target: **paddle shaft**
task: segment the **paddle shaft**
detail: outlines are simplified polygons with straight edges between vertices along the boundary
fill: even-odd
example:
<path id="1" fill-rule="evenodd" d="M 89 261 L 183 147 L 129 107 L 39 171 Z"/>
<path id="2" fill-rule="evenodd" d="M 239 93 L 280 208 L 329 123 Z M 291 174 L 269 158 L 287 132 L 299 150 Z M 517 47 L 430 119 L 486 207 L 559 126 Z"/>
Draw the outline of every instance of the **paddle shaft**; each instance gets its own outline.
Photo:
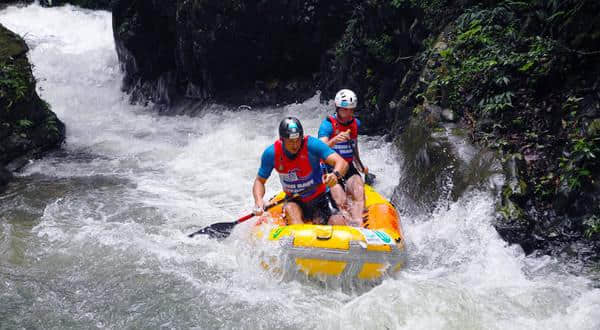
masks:
<path id="1" fill-rule="evenodd" d="M 299 197 L 299 195 L 297 194 L 293 194 L 291 198 L 286 197 L 274 203 L 268 205 L 264 207 L 264 211 L 266 211 L 280 204 L 295 198 Z M 250 213 L 240 218 L 235 221 L 236 223 L 240 223 L 250 219 L 256 215 L 254 213 Z"/>
<path id="2" fill-rule="evenodd" d="M 254 213 L 250 213 L 232 222 L 226 222 L 216 223 L 209 226 L 203 228 L 195 232 L 187 235 L 191 238 L 199 234 L 206 234 L 214 238 L 225 238 L 229 235 L 231 231 L 236 225 L 254 217 L 255 215 Z M 291 199 L 285 198 L 269 205 L 264 208 L 265 211 Z M 291 197 L 293 198 L 298 194 L 296 194 Z"/>
<path id="3" fill-rule="evenodd" d="M 255 215 L 254 213 L 250 213 L 232 222 L 226 222 L 216 223 L 209 226 L 203 228 L 195 232 L 188 235 L 190 238 L 196 235 L 201 234 L 206 234 L 214 238 L 226 238 L 230 233 L 233 228 L 238 224 L 254 217 Z M 290 196 L 286 196 L 286 197 L 274 203 L 268 205 L 263 209 L 266 211 L 276 206 L 281 204 L 298 198 L 302 194 L 309 191 L 314 187 L 310 187 L 301 191 Z"/>
<path id="4" fill-rule="evenodd" d="M 375 175 L 370 173 L 365 173 L 364 169 L 365 167 L 360 158 L 357 151 L 356 146 L 352 143 L 350 143 L 354 156 L 354 160 L 355 159 L 357 164 L 360 168 L 359 169 L 365 176 L 365 183 L 370 184 L 372 184 L 375 178 Z"/>

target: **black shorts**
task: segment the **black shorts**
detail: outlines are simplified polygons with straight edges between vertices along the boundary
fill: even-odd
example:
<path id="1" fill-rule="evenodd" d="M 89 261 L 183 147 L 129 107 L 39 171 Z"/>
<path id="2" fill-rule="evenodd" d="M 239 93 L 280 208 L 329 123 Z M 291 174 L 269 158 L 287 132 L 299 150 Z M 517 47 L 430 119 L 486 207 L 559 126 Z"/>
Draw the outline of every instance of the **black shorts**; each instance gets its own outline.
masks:
<path id="1" fill-rule="evenodd" d="M 357 169 L 354 165 L 352 161 L 351 163 L 350 161 L 348 170 L 346 174 L 343 178 L 343 180 L 338 180 L 338 182 L 345 190 L 345 183 L 348 179 L 354 175 L 359 175 L 360 177 L 360 174 Z M 327 168 L 327 172 L 330 173 L 331 173 L 333 169 L 332 168 L 328 166 Z"/>
<path id="2" fill-rule="evenodd" d="M 344 177 L 344 181 L 346 181 L 351 177 L 354 175 L 359 175 L 360 177 L 360 174 L 357 169 L 352 162 L 350 163 L 349 164 L 349 168 L 345 176 Z"/>
<path id="3" fill-rule="evenodd" d="M 327 224 L 330 217 L 336 214 L 340 211 L 339 210 L 329 191 L 321 195 L 306 203 L 301 201 L 294 201 L 301 207 L 303 214 L 303 218 L 312 220 L 313 224 Z"/>

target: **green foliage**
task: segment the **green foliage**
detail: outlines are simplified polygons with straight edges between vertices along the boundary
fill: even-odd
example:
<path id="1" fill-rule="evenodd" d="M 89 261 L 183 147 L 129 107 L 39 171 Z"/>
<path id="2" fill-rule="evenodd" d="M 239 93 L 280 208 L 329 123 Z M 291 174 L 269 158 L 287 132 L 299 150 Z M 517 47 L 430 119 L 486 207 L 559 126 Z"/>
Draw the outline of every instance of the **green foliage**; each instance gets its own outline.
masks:
<path id="1" fill-rule="evenodd" d="M 566 128 L 571 129 L 568 146 L 564 154 L 559 160 L 559 167 L 561 172 L 560 179 L 562 182 L 566 182 L 570 189 L 577 189 L 582 187 L 584 182 L 590 182 L 594 171 L 598 165 L 598 158 L 600 155 L 600 137 L 597 130 L 592 127 L 598 125 L 598 119 L 593 121 L 587 131 L 577 129 L 578 123 L 577 115 L 581 98 L 573 97 L 568 97 L 562 108 L 569 123 L 565 123 Z"/>
<path id="2" fill-rule="evenodd" d="M 46 119 L 45 126 L 46 128 L 50 134 L 55 136 L 56 137 L 60 136 L 60 131 L 58 127 L 58 120 L 56 116 L 55 115 L 51 115 Z"/>
<path id="3" fill-rule="evenodd" d="M 390 64 L 394 62 L 395 59 L 393 50 L 391 46 L 392 42 L 392 37 L 385 33 L 374 39 L 364 38 L 364 44 L 367 48 L 367 50 L 370 55 L 384 63 Z"/>
<path id="4" fill-rule="evenodd" d="M 555 192 L 556 183 L 556 175 L 552 172 L 547 173 L 549 174 L 544 175 L 538 179 L 534 179 L 534 191 L 536 195 L 543 199 L 551 199 Z"/>
<path id="5" fill-rule="evenodd" d="M 441 9 L 446 5 L 447 1 L 445 0 L 425 0 L 421 1 L 417 0 L 391 0 L 391 5 L 396 8 L 399 9 L 416 8 L 420 8 L 424 9 L 429 12 Z"/>
<path id="6" fill-rule="evenodd" d="M 359 25 L 357 19 L 348 19 L 345 32 L 341 40 L 336 44 L 335 51 L 336 58 L 341 59 L 345 54 L 349 53 L 350 50 L 355 47 L 358 41 L 355 35 L 357 34 Z"/>
<path id="7" fill-rule="evenodd" d="M 24 128 L 28 128 L 33 126 L 33 122 L 29 120 L 25 119 L 21 119 L 16 122 L 19 127 Z"/>
<path id="8" fill-rule="evenodd" d="M 491 9 L 474 9 L 468 10 L 456 20 L 456 37 L 449 40 L 449 48 L 439 51 L 441 64 L 437 72 L 437 78 L 431 83 L 441 91 L 438 101 L 458 110 L 466 108 L 464 93 L 472 93 L 474 98 L 479 100 L 475 108 L 481 117 L 496 118 L 503 112 L 513 108 L 517 95 L 515 86 L 512 81 L 547 75 L 549 71 L 548 56 L 554 51 L 554 43 L 547 39 L 522 35 L 519 31 L 519 22 L 515 17 L 515 13 L 505 6 L 501 5 Z"/>
<path id="9" fill-rule="evenodd" d="M 560 158 L 561 181 L 567 182 L 569 188 L 572 189 L 581 188 L 583 180 L 589 181 L 591 178 L 592 171 L 589 169 L 597 163 L 596 159 L 600 154 L 600 137 L 595 138 L 579 137 L 573 137 L 569 145 L 569 150 L 566 157 L 565 156 Z"/>
<path id="10" fill-rule="evenodd" d="M 594 119 L 589 125 L 587 129 L 587 135 L 590 136 L 596 136 L 600 135 L 600 119 Z"/>
<path id="11" fill-rule="evenodd" d="M 597 43 L 589 42 L 600 39 L 600 27 L 593 21 L 600 6 L 584 0 L 532 0 L 527 1 L 479 2 L 478 6 L 467 9 L 435 40 L 426 42 L 429 49 L 428 76 L 429 84 L 420 96 L 428 102 L 453 109 L 463 120 L 476 141 L 505 154 L 521 153 L 523 167 L 522 178 L 529 187 L 526 196 L 516 196 L 514 186 L 504 192 L 503 207 L 499 211 L 507 218 L 518 218 L 525 201 L 532 201 L 537 209 L 547 209 L 556 205 L 557 193 L 565 191 L 570 197 L 591 193 L 594 189 L 600 174 L 600 122 L 592 107 L 598 107 L 598 101 L 589 90 L 597 79 Z M 585 50 L 573 49 L 580 34 L 588 42 Z M 597 216 L 587 231 L 597 233 L 600 228 Z M 399 5 L 411 1 L 397 1 Z M 585 111 L 581 109 L 585 97 Z M 587 19 L 578 22 L 580 16 Z"/>
<path id="12" fill-rule="evenodd" d="M 30 84 L 29 79 L 26 72 L 16 64 L 9 62 L 0 62 L 0 99 L 6 99 L 6 111 L 10 111 L 13 105 L 24 98 L 27 94 Z"/>
<path id="13" fill-rule="evenodd" d="M 522 209 L 518 207 L 515 203 L 511 202 L 508 202 L 508 203 L 500 208 L 499 212 L 505 220 L 506 219 L 511 220 L 522 219 L 523 217 L 523 213 Z"/>
<path id="14" fill-rule="evenodd" d="M 580 11 L 581 11 L 587 0 L 539 0 L 517 1 L 510 0 L 505 2 L 506 5 L 512 9 L 519 11 L 530 13 L 529 16 L 546 25 L 550 29 L 554 28 L 559 30 L 562 29 L 571 22 L 572 17 Z"/>
<path id="15" fill-rule="evenodd" d="M 515 93 L 508 91 L 502 93 L 488 97 L 482 98 L 478 105 L 482 111 L 483 115 L 487 116 L 491 113 L 493 113 L 507 109 L 513 107 L 512 100 Z"/>
<path id="16" fill-rule="evenodd" d="M 593 216 L 588 217 L 583 223 L 585 227 L 585 231 L 584 233 L 585 237 L 589 239 L 596 235 L 600 234 L 600 217 L 596 215 L 591 215 Z"/>

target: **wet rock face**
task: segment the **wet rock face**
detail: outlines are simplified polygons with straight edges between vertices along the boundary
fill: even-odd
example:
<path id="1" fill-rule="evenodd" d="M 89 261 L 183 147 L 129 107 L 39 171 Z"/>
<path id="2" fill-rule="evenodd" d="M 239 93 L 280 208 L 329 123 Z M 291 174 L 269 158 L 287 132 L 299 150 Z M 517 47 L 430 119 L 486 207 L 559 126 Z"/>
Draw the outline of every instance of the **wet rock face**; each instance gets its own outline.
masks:
<path id="1" fill-rule="evenodd" d="M 398 113 L 389 103 L 398 92 L 405 76 L 410 69 L 413 58 L 422 48 L 422 41 L 430 33 L 423 25 L 424 11 L 419 8 L 410 7 L 399 9 L 387 2 L 375 2 L 355 1 L 353 5 L 354 9 L 346 24 L 345 32 L 332 49 L 323 56 L 319 85 L 324 97 L 332 98 L 340 88 L 349 88 L 356 92 L 359 100 L 358 115 L 362 120 L 365 133 L 381 134 L 382 131 L 390 131 L 389 123 L 393 121 Z"/>
<path id="2" fill-rule="evenodd" d="M 18 169 L 17 163 L 22 164 L 27 158 L 36 157 L 45 151 L 60 145 L 64 139 L 65 133 L 65 126 L 39 97 L 35 91 L 35 80 L 32 74 L 30 65 L 26 56 L 28 49 L 23 40 L 18 36 L 0 25 L 0 191 L 12 175 L 3 167 L 8 165 L 8 169 L 12 171 Z"/>
<path id="3" fill-rule="evenodd" d="M 2 167 L 0 167 L 0 189 L 1 191 L 2 187 L 6 186 L 11 179 L 12 179 L 12 176 L 11 172 L 6 169 Z"/>
<path id="4" fill-rule="evenodd" d="M 2 0 L 4 1 L 0 2 L 0 10 L 4 5 L 15 4 L 29 4 L 35 2 L 32 0 Z"/>
<path id="5" fill-rule="evenodd" d="M 82 8 L 97 9 L 110 10 L 112 4 L 115 0 L 40 0 L 40 5 L 49 7 L 56 6 L 61 6 L 67 4 L 69 4 L 82 7 Z"/>
<path id="6" fill-rule="evenodd" d="M 418 119 L 413 120 L 405 129 L 401 136 L 395 140 L 395 144 L 402 156 L 402 169 L 403 175 L 394 193 L 392 200 L 396 205 L 400 205 L 404 213 L 412 215 L 429 214 L 439 207 L 458 200 L 464 193 L 474 188 L 481 189 L 490 189 L 497 194 L 504 182 L 501 172 L 501 165 L 495 154 L 484 149 L 480 149 L 468 144 L 462 128 L 452 123 L 447 123 L 440 127 L 435 127 L 428 121 L 431 115 L 430 110 L 423 110 Z"/>
<path id="7" fill-rule="evenodd" d="M 452 170 L 459 166 L 459 160 L 453 152 L 452 147 L 445 138 L 436 137 L 427 125 L 415 121 L 410 124 L 396 141 L 396 145 L 403 156 L 403 170 L 404 175 L 394 193 L 393 202 L 404 207 L 404 211 L 413 214 L 420 214 L 432 212 L 440 202 L 444 202 L 449 196 L 454 174 Z"/>
<path id="8" fill-rule="evenodd" d="M 329 1 L 248 1 L 240 0 L 218 1 L 145 1 L 119 0 L 115 5 L 113 12 L 113 26 L 118 54 L 126 74 L 124 88 L 132 93 L 134 100 L 148 99 L 160 104 L 172 104 L 183 97 L 200 100 L 216 99 L 230 103 L 236 102 L 252 104 L 286 102 L 286 97 L 294 101 L 314 80 L 313 75 L 319 71 L 321 55 L 338 39 L 344 30 L 347 17 L 343 12 L 351 10 L 343 0 Z M 245 95 L 255 95 L 246 99 Z"/>

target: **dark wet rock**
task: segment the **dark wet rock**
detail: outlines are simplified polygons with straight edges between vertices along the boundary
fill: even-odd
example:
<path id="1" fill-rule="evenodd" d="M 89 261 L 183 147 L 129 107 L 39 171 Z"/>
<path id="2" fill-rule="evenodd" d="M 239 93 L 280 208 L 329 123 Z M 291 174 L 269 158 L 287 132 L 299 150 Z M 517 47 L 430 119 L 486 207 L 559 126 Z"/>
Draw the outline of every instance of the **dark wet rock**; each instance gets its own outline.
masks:
<path id="1" fill-rule="evenodd" d="M 0 167 L 0 192 L 2 192 L 4 188 L 10 181 L 13 177 L 11 172 L 5 168 L 1 166 Z"/>
<path id="2" fill-rule="evenodd" d="M 34 2 L 34 0 L 4 0 L 0 2 L 0 9 L 8 5 L 18 4 L 17 5 L 23 4 L 21 5 L 26 5 L 30 4 Z"/>
<path id="3" fill-rule="evenodd" d="M 516 153 L 507 156 L 504 166 L 506 181 L 504 193 L 506 197 L 514 198 L 518 198 L 525 197 L 527 194 L 528 185 L 525 181 L 526 165 L 523 155 Z"/>
<path id="4" fill-rule="evenodd" d="M 488 78 L 480 74 L 474 86 L 453 91 L 443 86 L 455 87 L 468 72 L 455 71 L 457 80 L 451 81 L 444 75 L 461 66 L 450 67 L 447 55 L 457 51 L 456 36 L 461 33 L 453 23 L 440 27 L 439 36 L 433 41 L 428 42 L 433 46 L 418 53 L 402 80 L 397 94 L 386 104 L 396 115 L 392 132 L 407 144 L 415 143 L 406 136 L 407 130 L 414 134 L 413 126 L 417 121 L 432 131 L 442 128 L 445 120 L 452 120 L 465 130 L 473 142 L 491 148 L 503 159 L 506 179 L 499 196 L 498 219 L 494 225 L 503 238 L 512 243 L 520 244 L 527 253 L 544 253 L 559 256 L 566 250 L 565 256 L 587 261 L 598 260 L 600 223 L 596 222 L 600 213 L 598 182 L 600 177 L 598 138 L 600 130 L 600 84 L 599 74 L 597 43 L 592 42 L 600 28 L 594 18 L 599 14 L 600 6 L 586 3 L 587 12 L 576 12 L 581 20 L 589 22 L 587 27 L 571 21 L 564 24 L 565 31 L 574 28 L 588 31 L 581 50 L 569 50 L 569 55 L 547 55 L 562 58 L 563 64 L 555 63 L 537 77 L 520 77 L 513 72 L 508 78 L 511 87 L 516 86 L 512 109 L 494 112 L 482 111 L 482 104 L 495 101 L 486 100 L 480 90 Z M 411 159 L 425 159 L 430 161 L 417 163 L 426 171 L 429 178 L 448 177 L 451 168 L 431 166 L 432 155 L 423 152 L 424 148 L 407 148 L 400 143 L 399 148 L 403 158 L 410 160 L 405 165 L 406 179 L 417 182 L 401 182 L 396 195 L 407 194 L 418 204 L 420 196 L 430 197 L 410 187 L 418 187 L 420 183 L 432 190 L 432 196 L 441 196 L 428 182 L 436 182 L 416 173 Z M 455 186 L 470 176 L 456 172 L 469 172 L 456 161 L 452 168 Z M 473 63 L 482 63 L 466 57 L 479 55 L 479 46 L 470 49 L 472 53 L 461 54 L 459 64 L 471 59 Z M 455 118 L 443 118 L 444 109 L 456 109 Z M 530 25 L 525 30 L 538 34 L 539 30 Z M 404 109 L 411 115 L 397 116 Z M 556 35 L 568 43 L 574 40 Z M 484 8 L 494 8 L 495 4 L 489 3 Z M 461 189 L 453 189 L 453 193 L 460 193 Z M 518 106 L 515 100 L 524 100 Z"/>
<path id="5" fill-rule="evenodd" d="M 562 182 L 559 186 L 557 190 L 553 205 L 555 210 L 560 213 L 565 213 L 568 207 L 573 201 L 576 196 L 575 195 L 573 189 L 572 190 L 566 182 Z"/>
<path id="6" fill-rule="evenodd" d="M 444 121 L 450 122 L 454 122 L 458 119 L 457 118 L 455 114 L 452 110 L 448 109 L 443 109 L 441 113 L 441 116 Z"/>
<path id="7" fill-rule="evenodd" d="M 430 104 L 426 102 L 423 105 L 424 114 L 426 118 L 426 122 L 430 125 L 432 126 L 436 126 L 440 124 L 442 109 L 440 106 L 434 104 Z"/>
<path id="8" fill-rule="evenodd" d="M 118 55 L 125 73 L 124 90 L 131 92 L 133 101 L 151 101 L 158 104 L 173 105 L 186 98 L 199 102 L 214 101 L 230 104 L 269 105 L 299 101 L 315 93 L 315 75 L 319 72 L 321 55 L 331 47 L 343 32 L 345 22 L 351 9 L 345 5 L 347 1 L 246 1 L 240 0 L 204 2 L 144 1 L 120 0 L 115 4 L 113 12 L 113 27 Z"/>
<path id="9" fill-rule="evenodd" d="M 19 169 L 27 159 L 40 156 L 43 152 L 60 146 L 65 137 L 65 126 L 49 108 L 48 104 L 41 100 L 35 91 L 35 80 L 32 74 L 30 65 L 26 56 L 27 46 L 20 37 L 0 25 L 0 163 L 4 171 L 8 170 L 13 171 Z M 8 180 L 9 176 L 3 175 L 2 183 Z"/>
<path id="10" fill-rule="evenodd" d="M 358 114 L 363 122 L 366 134 L 391 130 L 388 124 L 399 116 L 405 118 L 407 109 L 402 106 L 400 111 L 390 111 L 390 102 L 400 103 L 398 91 L 418 51 L 422 49 L 422 38 L 430 32 L 423 26 L 424 10 L 411 7 L 398 10 L 389 2 L 356 2 L 352 2 L 355 8 L 346 24 L 345 32 L 332 50 L 324 54 L 321 66 L 321 74 L 319 85 L 325 98 L 332 98 L 340 88 L 350 88 L 357 93 L 359 100 Z M 404 83 L 407 89 L 413 84 Z M 415 81 L 410 77 L 410 82 Z"/>
<path id="11" fill-rule="evenodd" d="M 456 166 L 456 159 L 452 153 L 446 152 L 450 145 L 446 142 L 434 138 L 429 127 L 414 122 L 405 128 L 404 132 L 395 142 L 404 157 L 403 170 L 404 175 L 394 193 L 392 200 L 396 205 L 402 205 L 405 213 L 417 214 L 431 212 L 441 200 L 441 196 L 447 195 L 446 188 L 451 180 L 450 169 Z"/>
<path id="12" fill-rule="evenodd" d="M 117 0 L 40 0 L 40 5 L 50 7 L 61 6 L 67 4 L 78 6 L 83 8 L 96 9 L 110 10 L 113 4 Z"/>

